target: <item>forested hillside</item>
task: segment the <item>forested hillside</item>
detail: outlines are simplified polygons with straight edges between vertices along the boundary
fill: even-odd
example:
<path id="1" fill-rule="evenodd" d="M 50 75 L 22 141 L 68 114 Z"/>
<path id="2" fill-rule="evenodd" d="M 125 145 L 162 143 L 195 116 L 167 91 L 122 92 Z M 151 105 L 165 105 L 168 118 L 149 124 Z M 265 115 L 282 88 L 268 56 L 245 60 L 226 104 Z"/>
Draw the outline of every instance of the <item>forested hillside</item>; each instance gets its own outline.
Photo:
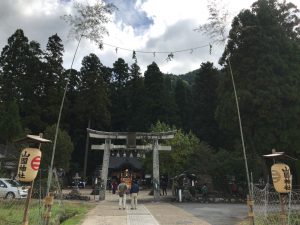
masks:
<path id="1" fill-rule="evenodd" d="M 151 63 L 143 75 L 137 61 L 131 66 L 120 57 L 111 68 L 103 65 L 100 58 L 92 53 L 84 57 L 80 70 L 62 68 L 64 47 L 59 36 L 55 34 L 49 38 L 45 50 L 35 40 L 29 40 L 21 29 L 16 30 L 9 38 L 1 53 L 0 64 L 0 144 L 9 144 L 26 133 L 52 133 L 56 122 L 66 82 L 69 81 L 65 104 L 63 109 L 60 129 L 64 131 L 62 141 L 70 138 L 66 154 L 62 154 L 55 166 L 75 171 L 82 170 L 86 137 L 86 128 L 108 131 L 150 131 L 163 124 L 169 128 L 173 127 L 181 131 L 174 143 L 175 149 L 170 162 L 167 155 L 162 154 L 162 171 L 171 174 L 181 170 L 188 170 L 210 174 L 221 182 L 222 177 L 226 175 L 234 175 L 241 180 L 245 180 L 237 115 L 231 78 L 229 74 L 228 59 L 230 60 L 235 79 L 250 168 L 258 178 L 264 174 L 256 167 L 263 164 L 261 155 L 269 153 L 274 148 L 300 159 L 300 21 L 294 5 L 286 3 L 281 4 L 273 0 L 259 0 L 249 9 L 241 11 L 232 22 L 228 42 L 220 62 L 222 69 L 218 69 L 210 62 L 199 62 L 199 69 L 183 75 L 163 74 L 155 62 Z M 93 171 L 101 159 L 100 152 L 89 154 L 89 172 Z M 177 170 L 171 162 L 176 162 Z M 46 158 L 43 167 L 47 167 Z"/>

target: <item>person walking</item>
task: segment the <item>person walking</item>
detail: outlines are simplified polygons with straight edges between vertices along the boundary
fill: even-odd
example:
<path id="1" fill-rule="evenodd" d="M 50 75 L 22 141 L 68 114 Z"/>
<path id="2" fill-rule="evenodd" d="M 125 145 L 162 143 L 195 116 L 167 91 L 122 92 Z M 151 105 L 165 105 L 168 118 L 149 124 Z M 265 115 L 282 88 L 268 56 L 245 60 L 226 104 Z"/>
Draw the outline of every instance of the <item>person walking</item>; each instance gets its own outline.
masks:
<path id="1" fill-rule="evenodd" d="M 137 182 L 138 181 L 134 181 L 133 185 L 132 185 L 130 190 L 131 198 L 131 210 L 136 209 L 137 209 L 137 201 L 139 190 L 139 186 Z"/>
<path id="2" fill-rule="evenodd" d="M 119 208 L 121 211 L 122 207 L 124 211 L 126 207 L 126 196 L 127 186 L 122 180 L 121 182 L 118 186 L 117 191 L 118 189 L 119 199 Z"/>

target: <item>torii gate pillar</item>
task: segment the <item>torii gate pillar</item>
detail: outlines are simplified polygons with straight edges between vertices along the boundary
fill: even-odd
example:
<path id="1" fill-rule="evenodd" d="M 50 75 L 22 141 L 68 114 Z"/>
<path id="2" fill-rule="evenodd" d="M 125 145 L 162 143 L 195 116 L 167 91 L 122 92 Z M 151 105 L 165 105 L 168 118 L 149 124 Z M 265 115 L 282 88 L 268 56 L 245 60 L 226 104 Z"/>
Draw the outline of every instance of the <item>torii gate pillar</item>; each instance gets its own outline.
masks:
<path id="1" fill-rule="evenodd" d="M 153 182 L 154 188 L 153 186 L 154 193 L 153 191 L 154 197 L 154 201 L 159 201 L 160 197 L 160 184 L 159 167 L 159 162 L 158 139 L 155 139 L 153 145 Z"/>
<path id="2" fill-rule="evenodd" d="M 101 187 L 99 193 L 99 200 L 105 200 L 105 193 L 107 185 L 108 168 L 109 166 L 110 151 L 111 139 L 105 139 L 105 143 L 103 157 L 103 161 L 101 175 Z"/>

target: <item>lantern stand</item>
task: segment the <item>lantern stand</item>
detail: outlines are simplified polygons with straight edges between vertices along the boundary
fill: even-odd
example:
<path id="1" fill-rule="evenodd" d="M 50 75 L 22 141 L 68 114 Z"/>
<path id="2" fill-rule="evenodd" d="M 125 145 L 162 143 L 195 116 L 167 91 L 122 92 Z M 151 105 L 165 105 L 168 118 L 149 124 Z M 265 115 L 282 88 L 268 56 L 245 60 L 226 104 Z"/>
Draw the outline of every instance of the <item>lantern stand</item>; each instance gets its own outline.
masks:
<path id="1" fill-rule="evenodd" d="M 297 159 L 287 155 L 285 152 L 276 152 L 276 150 L 274 149 L 272 149 L 272 154 L 264 155 L 262 156 L 265 157 L 267 159 L 272 159 L 273 161 L 273 167 L 276 163 L 276 161 L 280 161 L 286 159 L 293 160 L 293 161 L 297 160 Z M 285 210 L 284 203 L 285 205 L 286 194 L 284 194 L 288 192 L 280 192 L 276 190 L 279 194 L 280 206 L 280 219 L 281 225 L 286 225 L 287 217 Z M 274 180 L 279 179 L 280 179 L 280 175 L 279 173 L 279 177 L 277 173 L 274 172 L 274 174 L 272 168 L 271 170 L 273 182 L 274 183 L 278 182 Z M 290 177 L 290 187 L 289 191 L 293 190 L 292 189 L 292 180 Z M 288 174 L 291 178 L 292 176 L 290 173 L 290 171 L 288 168 Z M 287 189 L 286 191 L 288 191 Z"/>
<path id="2" fill-rule="evenodd" d="M 21 144 L 25 143 L 29 145 L 30 144 L 39 144 L 39 145 L 38 149 L 40 150 L 42 142 L 43 143 L 48 143 L 52 141 L 42 138 L 43 134 L 41 133 L 38 135 L 27 135 L 24 138 L 13 141 L 16 143 Z M 22 225 L 28 225 L 29 221 L 28 214 L 29 210 L 29 206 L 32 194 L 34 182 L 34 180 L 33 178 L 29 187 L 27 197 L 26 199 L 24 212 L 23 217 Z"/>
<path id="3" fill-rule="evenodd" d="M 29 205 L 31 199 L 33 186 L 34 184 L 34 179 L 31 183 L 30 188 L 29 186 L 27 197 L 26 199 L 24 212 L 22 225 L 28 225 L 29 219 L 28 217 Z"/>
<path id="4" fill-rule="evenodd" d="M 72 178 L 74 182 L 74 185 L 72 190 L 70 194 L 69 192 L 69 195 L 74 196 L 80 196 L 79 185 L 79 183 L 81 178 L 77 172 L 73 178 Z"/>

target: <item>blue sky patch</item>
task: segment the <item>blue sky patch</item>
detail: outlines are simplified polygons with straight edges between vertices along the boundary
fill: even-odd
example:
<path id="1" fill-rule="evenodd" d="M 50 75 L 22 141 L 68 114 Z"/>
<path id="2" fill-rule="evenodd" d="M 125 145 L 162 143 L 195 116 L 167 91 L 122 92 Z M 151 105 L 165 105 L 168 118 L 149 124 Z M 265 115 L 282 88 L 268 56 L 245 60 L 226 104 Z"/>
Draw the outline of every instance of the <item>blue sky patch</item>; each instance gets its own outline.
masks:
<path id="1" fill-rule="evenodd" d="M 147 16 L 146 12 L 136 9 L 135 5 L 137 0 L 106 0 L 105 2 L 114 4 L 118 9 L 116 12 L 116 20 L 118 21 L 122 21 L 124 24 L 129 25 L 133 27 L 136 34 L 143 33 L 143 31 L 147 30 L 153 23 L 153 22 L 152 18 L 147 17 Z"/>

